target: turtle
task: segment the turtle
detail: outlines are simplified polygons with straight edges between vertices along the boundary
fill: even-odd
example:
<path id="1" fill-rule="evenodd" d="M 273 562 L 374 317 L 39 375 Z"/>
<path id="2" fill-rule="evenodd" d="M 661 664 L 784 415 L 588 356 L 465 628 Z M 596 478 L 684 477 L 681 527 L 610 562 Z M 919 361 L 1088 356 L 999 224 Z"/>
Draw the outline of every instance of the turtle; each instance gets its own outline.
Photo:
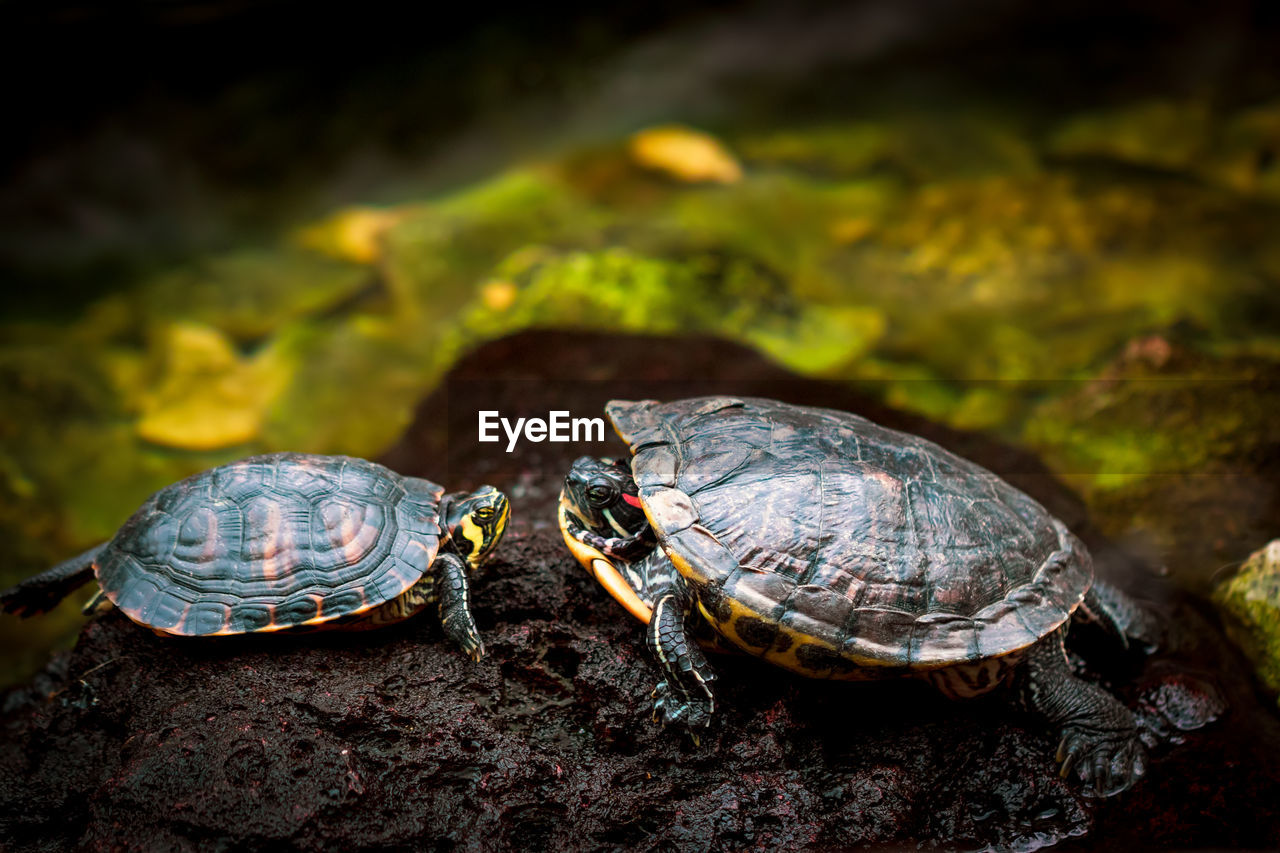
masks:
<path id="1" fill-rule="evenodd" d="M 1060 730 L 1058 758 L 1064 778 L 1074 769 L 1093 795 L 1119 794 L 1143 776 L 1147 759 L 1134 714 L 1108 691 L 1075 675 L 1063 645 L 1069 620 L 1076 611 L 1098 620 L 1127 648 L 1131 637 L 1149 640 L 1151 622 L 1134 600 L 1095 578 L 1090 554 L 1080 540 L 1041 505 L 988 470 L 920 437 L 882 427 L 856 414 L 756 398 L 704 397 L 673 401 L 610 401 L 605 413 L 632 453 L 629 459 L 582 457 L 572 464 L 559 499 L 559 521 L 564 540 L 578 561 L 633 615 L 646 624 L 646 644 L 662 674 L 653 694 L 655 719 L 696 735 L 708 725 L 715 709 L 714 672 L 702 647 L 744 653 L 800 675 L 822 679 L 922 678 L 953 699 L 976 696 L 1006 685 L 1021 685 L 1011 692 Z"/>
<path id="2" fill-rule="evenodd" d="M 509 514 L 508 497 L 489 485 L 470 493 L 450 493 L 427 479 L 403 476 L 379 464 L 355 457 L 286 453 L 255 456 L 203 471 L 164 488 L 149 497 L 110 540 L 0 593 L 3 611 L 26 616 L 44 612 L 96 576 L 100 589 L 85 610 L 117 608 L 131 620 L 163 636 L 208 637 L 291 630 L 375 627 L 406 619 L 435 603 L 446 635 L 476 661 L 485 653 L 469 607 L 469 575 L 487 558 L 502 537 Z"/>

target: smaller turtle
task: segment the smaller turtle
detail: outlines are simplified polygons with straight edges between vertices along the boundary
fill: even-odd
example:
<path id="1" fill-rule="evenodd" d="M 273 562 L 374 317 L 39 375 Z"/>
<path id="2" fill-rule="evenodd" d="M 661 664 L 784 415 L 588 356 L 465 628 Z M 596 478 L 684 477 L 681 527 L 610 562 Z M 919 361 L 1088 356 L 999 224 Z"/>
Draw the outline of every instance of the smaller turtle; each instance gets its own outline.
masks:
<path id="1" fill-rule="evenodd" d="M 469 573 L 479 567 L 501 539 L 509 514 L 508 498 L 492 486 L 452 495 L 428 480 L 404 476 L 369 461 L 349 457 L 280 453 L 248 458 L 193 475 L 152 494 L 110 540 L 0 593 L 2 610 L 26 616 L 46 611 L 96 575 L 101 590 L 85 610 L 114 605 L 133 621 L 164 636 L 222 636 L 293 629 L 368 628 L 400 621 L 436 604 L 445 634 L 474 660 L 485 653 L 469 607 Z"/>

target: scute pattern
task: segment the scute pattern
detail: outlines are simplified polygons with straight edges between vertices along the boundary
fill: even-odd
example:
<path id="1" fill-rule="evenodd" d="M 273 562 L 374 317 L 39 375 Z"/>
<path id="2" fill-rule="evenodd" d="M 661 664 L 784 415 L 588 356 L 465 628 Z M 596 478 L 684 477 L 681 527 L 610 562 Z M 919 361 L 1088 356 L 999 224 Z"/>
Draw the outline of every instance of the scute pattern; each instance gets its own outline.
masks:
<path id="1" fill-rule="evenodd" d="M 439 504 L 444 488 L 421 479 L 403 477 L 379 465 L 360 459 L 284 453 L 250 458 L 195 475 L 154 494 L 120 530 L 99 557 L 98 579 L 108 598 L 132 618 L 164 633 L 193 636 L 242 633 L 317 624 L 361 612 L 397 597 L 418 580 L 435 558 L 440 539 Z"/>
<path id="2" fill-rule="evenodd" d="M 990 472 L 919 437 L 883 428 L 855 415 L 757 399 L 703 398 L 669 403 L 614 401 L 606 409 L 618 432 L 632 447 L 634 473 L 643 504 L 664 548 L 703 597 L 732 599 L 743 611 L 734 617 L 754 639 L 714 617 L 711 621 L 750 652 L 812 674 L 816 670 L 796 655 L 820 661 L 824 672 L 853 661 L 858 667 L 936 668 L 1003 655 L 1023 649 L 1065 622 L 1093 581 L 1088 553 L 1064 526 L 1030 498 Z M 755 647 L 766 634 L 760 624 L 780 626 L 768 648 Z"/>

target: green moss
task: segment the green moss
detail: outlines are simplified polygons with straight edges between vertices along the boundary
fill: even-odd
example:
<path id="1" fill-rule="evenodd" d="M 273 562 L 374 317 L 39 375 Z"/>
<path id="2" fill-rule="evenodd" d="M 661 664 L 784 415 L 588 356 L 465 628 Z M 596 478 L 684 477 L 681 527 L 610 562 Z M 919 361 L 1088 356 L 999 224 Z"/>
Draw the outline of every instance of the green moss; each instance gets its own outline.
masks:
<path id="1" fill-rule="evenodd" d="M 1195 471 L 1215 460 L 1243 458 L 1280 438 L 1273 412 L 1280 410 L 1280 394 L 1255 371 L 1269 371 L 1268 366 L 1248 362 L 1220 363 L 1188 355 L 1186 360 L 1155 368 L 1123 359 L 1104 377 L 1080 384 L 1038 407 L 1026 424 L 1024 440 L 1050 454 L 1058 469 L 1098 477 L 1098 488 L 1117 488 L 1146 477 Z"/>
<path id="2" fill-rule="evenodd" d="M 1064 385 L 1034 408 L 1022 432 L 1021 441 L 1037 450 L 1060 476 L 1070 475 L 1071 486 L 1082 493 L 1103 529 L 1112 536 L 1146 540 L 1152 549 L 1151 559 L 1168 565 L 1187 586 L 1204 588 L 1214 567 L 1232 557 L 1232 545 L 1242 538 L 1272 535 L 1275 521 L 1268 516 L 1268 503 L 1257 479 L 1280 444 L 1280 424 L 1273 415 L 1280 407 L 1274 364 L 1254 359 L 1223 360 L 1157 337 L 1134 340 L 1098 378 Z"/>
<path id="3" fill-rule="evenodd" d="M 1214 589 L 1212 599 L 1222 615 L 1228 633 L 1253 664 L 1260 680 L 1273 693 L 1280 692 L 1280 540 L 1276 540 L 1250 556 L 1234 575 L 1220 582 Z"/>
<path id="4" fill-rule="evenodd" d="M 691 252 L 676 258 L 651 257 L 618 247 L 594 252 L 525 247 L 497 266 L 493 280 L 513 289 L 509 305 L 497 310 L 480 296 L 458 325 L 457 338 L 462 346 L 530 327 L 569 327 L 636 332 L 714 334 L 754 345 L 783 363 L 813 372 L 839 367 L 865 351 L 883 330 L 883 319 L 875 310 L 851 308 L 823 309 L 800 302 L 789 293 L 780 277 L 754 260 L 720 252 Z"/>
<path id="5" fill-rule="evenodd" d="M 1033 147 L 1014 125 L 998 117 L 974 113 L 958 114 L 920 113 L 885 117 L 880 120 L 770 131 L 738 138 L 733 144 L 752 165 L 791 169 L 832 179 L 862 176 L 874 170 L 890 169 L 913 180 L 926 181 L 995 174 L 1008 175 L 1033 173 L 1040 167 Z"/>
<path id="6" fill-rule="evenodd" d="M 763 175 L 729 188 L 684 193 L 673 202 L 669 210 L 652 218 L 667 229 L 669 243 L 707 247 L 769 265 L 784 280 L 786 289 L 798 297 L 849 302 L 848 286 L 838 265 L 847 243 L 868 238 L 900 197 L 900 190 L 894 181 L 879 179 L 822 184 L 806 178 L 786 175 Z"/>
<path id="7" fill-rule="evenodd" d="M 1186 169 L 1208 150 L 1210 139 L 1210 114 L 1207 104 L 1198 101 L 1184 102 L 1153 100 L 1104 111 L 1082 114 L 1070 119 L 1052 133 L 1048 148 L 1054 155 L 1104 157 L 1135 164 L 1173 169 Z"/>
<path id="8" fill-rule="evenodd" d="M 784 165 L 840 176 L 857 175 L 892 157 L 894 138 L 893 129 L 881 123 L 866 122 L 843 125 L 822 126 L 803 129 L 786 129 L 745 136 L 735 141 L 734 146 L 751 165 Z"/>
<path id="9" fill-rule="evenodd" d="M 410 423 L 416 403 L 429 392 L 446 368 L 441 358 L 433 356 L 434 334 L 428 329 L 411 327 L 400 321 L 365 315 L 314 324 L 298 324 L 283 331 L 277 345 L 284 357 L 298 366 L 292 380 L 271 406 L 264 425 L 262 442 L 266 447 L 299 451 L 374 456 L 391 444 Z"/>
<path id="10" fill-rule="evenodd" d="M 548 170 L 516 170 L 444 199 L 404 211 L 401 221 L 385 233 L 385 253 L 382 269 L 399 313 L 438 318 L 445 327 L 471 296 L 475 285 L 490 274 L 496 261 L 522 247 L 552 241 L 591 245 L 598 243 L 600 230 L 608 223 L 601 213 L 583 202 Z"/>
<path id="11" fill-rule="evenodd" d="M 1280 200 L 1280 169 L 1275 161 L 1280 150 L 1280 100 L 1245 108 L 1226 120 L 1211 156 L 1200 164 L 1200 173 L 1238 191 L 1273 200 Z"/>
<path id="12" fill-rule="evenodd" d="M 181 319 L 209 325 L 238 340 L 252 341 L 269 334 L 287 322 L 330 310 L 372 283 L 367 268 L 312 252 L 287 247 L 275 249 L 243 250 L 204 257 L 182 267 L 144 282 L 137 290 L 123 297 L 148 321 L 164 324 Z"/>

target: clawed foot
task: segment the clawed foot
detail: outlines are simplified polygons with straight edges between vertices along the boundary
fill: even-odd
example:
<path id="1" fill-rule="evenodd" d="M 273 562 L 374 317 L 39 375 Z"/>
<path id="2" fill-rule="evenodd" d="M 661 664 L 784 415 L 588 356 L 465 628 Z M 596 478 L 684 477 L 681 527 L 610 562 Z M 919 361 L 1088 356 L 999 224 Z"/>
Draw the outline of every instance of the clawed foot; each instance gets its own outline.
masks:
<path id="1" fill-rule="evenodd" d="M 445 636 L 464 652 L 472 661 L 478 661 L 485 656 L 486 650 L 469 611 L 463 611 L 455 610 L 441 620 L 441 625 Z"/>
<path id="2" fill-rule="evenodd" d="M 477 662 L 485 656 L 486 650 L 483 643 L 478 635 L 474 633 L 469 633 L 458 637 L 453 637 L 454 641 L 465 654 L 472 660 Z"/>
<path id="3" fill-rule="evenodd" d="M 674 725 L 687 730 L 696 744 L 699 739 L 699 730 L 705 730 L 709 725 L 714 709 L 714 698 L 706 684 L 700 684 L 702 692 L 687 692 L 677 687 L 673 687 L 669 681 L 664 679 L 658 683 L 651 695 L 654 700 L 653 720 L 664 725 Z"/>
<path id="4" fill-rule="evenodd" d="M 1104 731 L 1077 724 L 1069 724 L 1064 729 L 1056 758 L 1062 763 L 1061 774 L 1065 779 L 1073 770 L 1085 784 L 1085 793 L 1103 797 L 1108 797 L 1130 789 L 1146 772 L 1145 750 L 1136 731 Z"/>

